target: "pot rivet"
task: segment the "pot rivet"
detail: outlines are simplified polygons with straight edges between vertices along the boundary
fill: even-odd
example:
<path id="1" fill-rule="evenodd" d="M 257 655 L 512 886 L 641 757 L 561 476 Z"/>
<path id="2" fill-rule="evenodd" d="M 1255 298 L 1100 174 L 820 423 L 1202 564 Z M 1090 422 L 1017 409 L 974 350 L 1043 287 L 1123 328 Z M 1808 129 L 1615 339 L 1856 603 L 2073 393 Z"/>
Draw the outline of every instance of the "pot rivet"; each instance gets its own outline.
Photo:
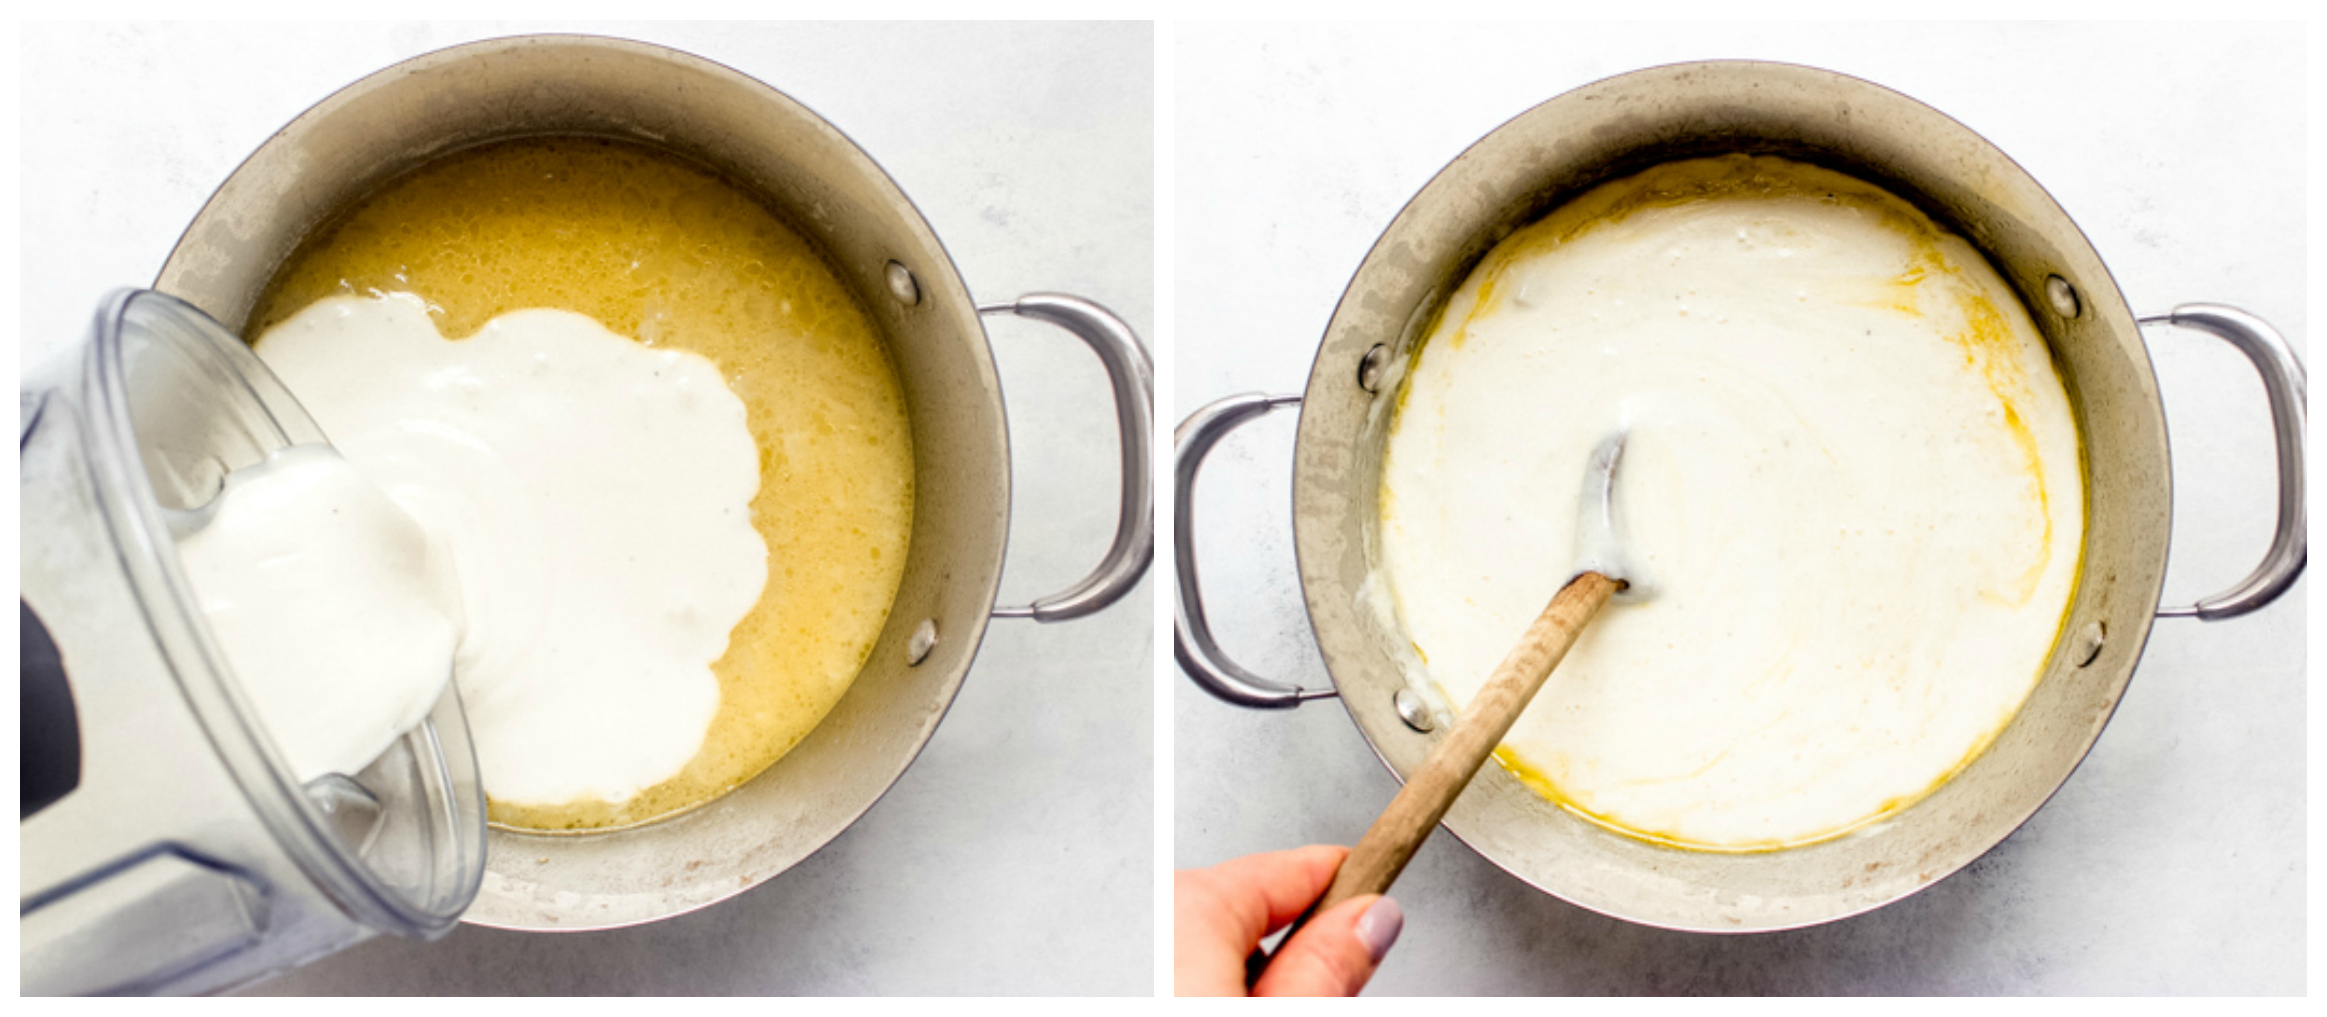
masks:
<path id="1" fill-rule="evenodd" d="M 2095 621 L 2080 631 L 2072 645 L 2072 657 L 2080 669 L 2087 666 L 2095 660 L 2103 647 L 2106 636 L 2105 622 Z"/>
<path id="2" fill-rule="evenodd" d="M 938 632 L 933 620 L 924 618 L 910 635 L 907 648 L 907 662 L 909 666 L 917 666 L 925 660 L 938 642 Z"/>
<path id="3" fill-rule="evenodd" d="M 2064 318 L 2076 318 L 2081 312 L 2081 300 L 2075 288 L 2059 275 L 2049 276 L 2046 282 L 2046 293 L 2052 308 Z"/>
<path id="4" fill-rule="evenodd" d="M 1361 360 L 1358 372 L 1358 380 L 1361 387 L 1370 393 L 1378 393 L 1384 370 L 1390 359 L 1389 349 L 1384 344 L 1376 344 L 1368 350 Z"/>
<path id="5" fill-rule="evenodd" d="M 1427 733 L 1433 730 L 1435 725 L 1427 705 L 1421 697 L 1409 689 L 1400 689 L 1394 694 L 1393 701 L 1396 711 L 1404 722 L 1415 731 Z"/>
<path id="6" fill-rule="evenodd" d="M 892 296 L 904 305 L 912 306 L 917 304 L 920 296 L 917 281 L 911 272 L 900 263 L 892 260 L 886 266 L 886 282 Z"/>

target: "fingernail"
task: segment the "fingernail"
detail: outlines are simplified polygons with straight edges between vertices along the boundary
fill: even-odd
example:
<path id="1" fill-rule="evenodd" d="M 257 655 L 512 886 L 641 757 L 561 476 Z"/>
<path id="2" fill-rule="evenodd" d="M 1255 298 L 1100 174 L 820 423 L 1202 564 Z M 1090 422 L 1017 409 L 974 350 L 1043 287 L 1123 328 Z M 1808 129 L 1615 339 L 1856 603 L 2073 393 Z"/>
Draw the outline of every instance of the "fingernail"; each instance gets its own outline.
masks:
<path id="1" fill-rule="evenodd" d="M 1368 949 L 1373 962 L 1378 965 L 1399 937 L 1404 919 L 1402 909 L 1393 898 L 1382 896 L 1361 915 L 1355 927 L 1355 933 Z"/>

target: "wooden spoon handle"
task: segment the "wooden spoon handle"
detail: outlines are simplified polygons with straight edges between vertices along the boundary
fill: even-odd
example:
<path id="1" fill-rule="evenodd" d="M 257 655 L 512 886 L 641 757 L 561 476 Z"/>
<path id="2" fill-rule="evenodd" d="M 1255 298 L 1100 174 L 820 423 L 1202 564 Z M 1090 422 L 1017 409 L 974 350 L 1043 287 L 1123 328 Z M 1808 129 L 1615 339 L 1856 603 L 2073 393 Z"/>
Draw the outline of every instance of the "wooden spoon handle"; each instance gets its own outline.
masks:
<path id="1" fill-rule="evenodd" d="M 1344 860 L 1333 883 L 1311 913 L 1318 913 L 1355 896 L 1385 893 L 1574 643 L 1585 625 L 1623 584 L 1596 572 L 1584 572 L 1560 589 L 1449 731 Z"/>

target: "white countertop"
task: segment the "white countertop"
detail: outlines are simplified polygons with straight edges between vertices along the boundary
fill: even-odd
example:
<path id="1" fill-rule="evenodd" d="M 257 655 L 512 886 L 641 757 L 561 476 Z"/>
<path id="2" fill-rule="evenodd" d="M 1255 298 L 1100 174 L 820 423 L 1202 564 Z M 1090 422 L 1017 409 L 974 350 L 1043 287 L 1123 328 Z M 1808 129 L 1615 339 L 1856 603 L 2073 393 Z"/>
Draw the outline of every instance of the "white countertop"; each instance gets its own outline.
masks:
<path id="1" fill-rule="evenodd" d="M 22 26 L 23 366 L 81 337 L 104 292 L 151 282 L 187 222 L 241 160 L 287 121 L 340 86 L 411 55 L 478 38 L 537 31 L 587 31 L 667 44 L 735 67 L 801 99 L 871 153 L 920 207 L 981 301 L 1045 289 L 1076 293 L 1106 303 L 1152 343 L 1153 306 L 1153 31 L 1145 24 L 1049 25 L 106 25 Z M 912 768 L 860 822 L 806 862 L 743 896 L 681 918 L 614 932 L 546 935 L 463 928 L 436 944 L 377 939 L 257 988 L 282 993 L 1149 993 L 1153 962 L 1152 582 L 1107 612 L 1068 624 L 996 621 L 953 708 Z M 1002 600 L 1020 603 L 1067 586 L 1099 559 L 1115 524 L 1116 432 L 1103 372 L 1077 341 L 1039 325 L 1005 318 L 989 325 L 1012 423 L 1015 516 Z"/>
<path id="2" fill-rule="evenodd" d="M 2141 25 L 1662 25 L 1177 26 L 1174 334 L 1166 346 L 1175 375 L 1167 424 L 1222 395 L 1301 391 L 1326 322 L 1357 264 L 1403 203 L 1471 142 L 1539 101 L 1614 73 L 1681 60 L 1745 57 L 1811 64 L 1853 74 L 1917 97 L 1984 134 L 2044 184 L 2089 235 L 2137 313 L 2202 299 L 2244 307 L 2278 326 L 2300 351 L 2306 335 L 2305 55 L 2303 26 Z M 2115 719 L 2079 770 L 2032 821 L 1976 863 L 1918 895 L 1859 918 L 1790 933 L 1724 938 L 1657 931 L 1587 913 L 1531 889 L 1439 832 L 1392 890 L 1409 915 L 1402 938 L 1372 982 L 1372 993 L 2299 993 L 2305 989 L 2305 582 L 2261 613 L 2218 623 L 2160 620 Z M 1266 714 L 1222 705 L 1181 679 L 1175 697 L 1175 866 L 1312 842 L 1353 842 L 1397 787 L 1335 702 Z M 2149 333 L 2171 429 L 2177 503 L 2166 601 L 2181 604 L 2234 583 L 2267 546 L 2274 496 L 2267 412 L 2252 372 L 2230 347 L 2193 334 Z M 1211 458 L 1196 503 L 1206 602 L 1224 647 L 1254 672 L 1312 686 L 1327 682 L 1294 579 L 1289 529 L 1291 413 L 1237 431 Z"/>

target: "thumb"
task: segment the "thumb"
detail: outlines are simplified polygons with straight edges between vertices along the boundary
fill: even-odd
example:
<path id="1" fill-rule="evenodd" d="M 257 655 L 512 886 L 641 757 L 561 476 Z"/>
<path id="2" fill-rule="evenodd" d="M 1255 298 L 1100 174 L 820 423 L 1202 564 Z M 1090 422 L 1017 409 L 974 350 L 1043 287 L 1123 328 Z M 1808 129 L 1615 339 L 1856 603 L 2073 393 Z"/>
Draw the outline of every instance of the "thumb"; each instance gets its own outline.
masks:
<path id="1" fill-rule="evenodd" d="M 1314 917 L 1282 945 L 1253 989 L 1255 996 L 1354 996 L 1363 988 L 1398 936 L 1403 924 L 1402 908 L 1389 896 L 1369 895 L 1348 900 Z"/>

